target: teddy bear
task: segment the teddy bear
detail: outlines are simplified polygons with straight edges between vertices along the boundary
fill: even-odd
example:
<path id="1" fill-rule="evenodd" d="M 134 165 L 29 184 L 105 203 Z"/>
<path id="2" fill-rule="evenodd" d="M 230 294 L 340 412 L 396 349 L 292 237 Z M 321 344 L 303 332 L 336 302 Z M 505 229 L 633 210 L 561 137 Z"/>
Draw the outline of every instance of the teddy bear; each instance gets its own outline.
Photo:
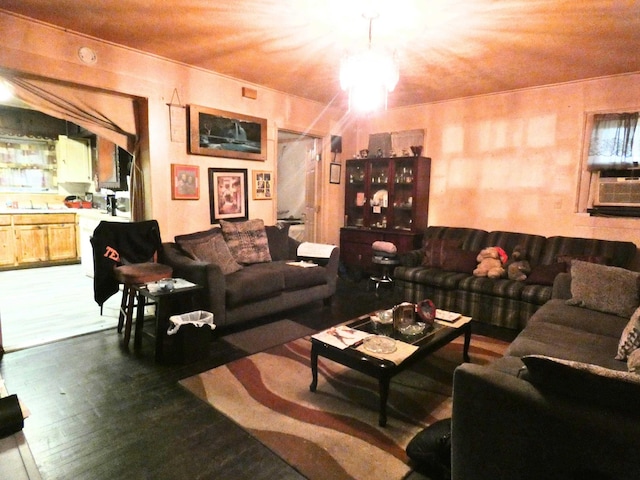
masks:
<path id="1" fill-rule="evenodd" d="M 477 268 L 473 271 L 473 275 L 480 277 L 499 278 L 505 276 L 506 272 L 503 265 L 507 260 L 507 255 L 501 247 L 486 247 L 480 251 L 477 257 L 478 264 Z"/>
<path id="2" fill-rule="evenodd" d="M 511 280 L 520 281 L 524 281 L 531 271 L 530 263 L 526 259 L 526 253 L 524 249 L 521 245 L 517 245 L 514 249 L 506 265 L 507 277 Z"/>

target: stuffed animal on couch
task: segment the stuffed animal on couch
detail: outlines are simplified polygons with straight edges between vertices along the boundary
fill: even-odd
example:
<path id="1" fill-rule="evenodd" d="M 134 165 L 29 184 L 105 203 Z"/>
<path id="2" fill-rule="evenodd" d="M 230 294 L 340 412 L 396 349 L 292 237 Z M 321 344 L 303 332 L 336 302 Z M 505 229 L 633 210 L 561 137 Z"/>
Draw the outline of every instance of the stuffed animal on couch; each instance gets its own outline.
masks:
<path id="1" fill-rule="evenodd" d="M 506 265 L 507 276 L 510 280 L 521 281 L 525 280 L 531 271 L 531 267 L 526 257 L 526 252 L 522 246 L 518 245 L 514 249 Z"/>
<path id="2" fill-rule="evenodd" d="M 493 247 L 488 247 L 481 250 L 477 257 L 478 265 L 473 272 L 473 276 L 495 278 L 501 278 L 507 273 L 502 264 L 506 263 L 508 258 L 505 251 L 500 247 L 495 246 Z"/>

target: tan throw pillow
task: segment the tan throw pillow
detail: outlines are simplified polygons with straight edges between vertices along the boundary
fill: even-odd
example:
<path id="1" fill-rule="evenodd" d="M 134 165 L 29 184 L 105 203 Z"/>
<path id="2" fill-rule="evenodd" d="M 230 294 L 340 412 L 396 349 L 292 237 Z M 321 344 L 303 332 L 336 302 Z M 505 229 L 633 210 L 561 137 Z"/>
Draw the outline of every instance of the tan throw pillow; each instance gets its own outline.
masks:
<path id="1" fill-rule="evenodd" d="M 640 347 L 629 354 L 627 361 L 628 371 L 632 373 L 640 374 Z"/>
<path id="2" fill-rule="evenodd" d="M 619 342 L 617 354 L 614 359 L 621 360 L 626 360 L 632 352 L 640 348 L 640 307 L 633 314 L 624 329 Z"/>
<path id="3" fill-rule="evenodd" d="M 239 270 L 243 267 L 237 263 L 231 253 L 221 233 L 217 232 L 210 235 L 198 238 L 184 239 L 178 239 L 177 243 L 191 258 L 208 263 L 218 265 L 221 269 L 222 273 L 226 275 Z"/>
<path id="4" fill-rule="evenodd" d="M 268 240 L 263 220 L 259 219 L 247 220 L 249 221 L 238 222 L 220 221 L 224 238 L 233 256 L 238 263 L 245 264 L 263 263 L 272 261 L 269 249 Z"/>
<path id="5" fill-rule="evenodd" d="M 574 260 L 571 265 L 571 299 L 567 300 L 568 305 L 578 306 L 613 314 L 623 317 L 630 318 L 639 305 L 640 301 L 638 289 L 638 284 L 640 273 L 621 268 Z"/>

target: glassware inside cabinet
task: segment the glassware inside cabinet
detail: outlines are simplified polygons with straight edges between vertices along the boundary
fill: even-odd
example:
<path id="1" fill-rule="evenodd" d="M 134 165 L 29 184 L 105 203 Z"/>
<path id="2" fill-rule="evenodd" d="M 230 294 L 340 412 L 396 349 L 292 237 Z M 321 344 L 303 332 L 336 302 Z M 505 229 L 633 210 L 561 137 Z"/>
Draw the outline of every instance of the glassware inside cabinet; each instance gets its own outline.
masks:
<path id="1" fill-rule="evenodd" d="M 345 226 L 360 227 L 364 225 L 365 208 L 368 204 L 366 196 L 365 174 L 366 166 L 364 162 L 358 161 L 348 161 L 346 167 L 346 176 L 347 180 L 345 192 Z"/>

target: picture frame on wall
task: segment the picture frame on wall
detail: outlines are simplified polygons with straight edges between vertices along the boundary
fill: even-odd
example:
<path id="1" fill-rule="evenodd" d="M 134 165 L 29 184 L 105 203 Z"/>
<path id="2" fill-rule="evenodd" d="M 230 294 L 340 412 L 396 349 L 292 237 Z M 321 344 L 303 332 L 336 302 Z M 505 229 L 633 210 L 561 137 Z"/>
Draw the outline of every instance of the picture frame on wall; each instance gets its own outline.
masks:
<path id="1" fill-rule="evenodd" d="M 274 185 L 273 180 L 273 176 L 271 171 L 253 171 L 253 200 L 268 200 L 273 198 L 273 191 Z"/>
<path id="2" fill-rule="evenodd" d="M 194 105 L 189 105 L 189 153 L 193 154 L 251 160 L 265 161 L 267 157 L 266 151 L 267 147 L 267 120 L 256 117 L 210 108 Z"/>
<path id="3" fill-rule="evenodd" d="M 330 183 L 333 184 L 340 184 L 341 176 L 341 164 L 337 163 L 330 163 Z"/>
<path id="4" fill-rule="evenodd" d="M 210 215 L 212 224 L 217 223 L 221 220 L 248 220 L 247 169 L 236 169 L 208 168 L 210 203 Z"/>
<path id="5" fill-rule="evenodd" d="M 198 200 L 200 196 L 200 189 L 199 166 L 193 165 L 171 164 L 171 185 L 172 199 L 177 200 Z"/>

